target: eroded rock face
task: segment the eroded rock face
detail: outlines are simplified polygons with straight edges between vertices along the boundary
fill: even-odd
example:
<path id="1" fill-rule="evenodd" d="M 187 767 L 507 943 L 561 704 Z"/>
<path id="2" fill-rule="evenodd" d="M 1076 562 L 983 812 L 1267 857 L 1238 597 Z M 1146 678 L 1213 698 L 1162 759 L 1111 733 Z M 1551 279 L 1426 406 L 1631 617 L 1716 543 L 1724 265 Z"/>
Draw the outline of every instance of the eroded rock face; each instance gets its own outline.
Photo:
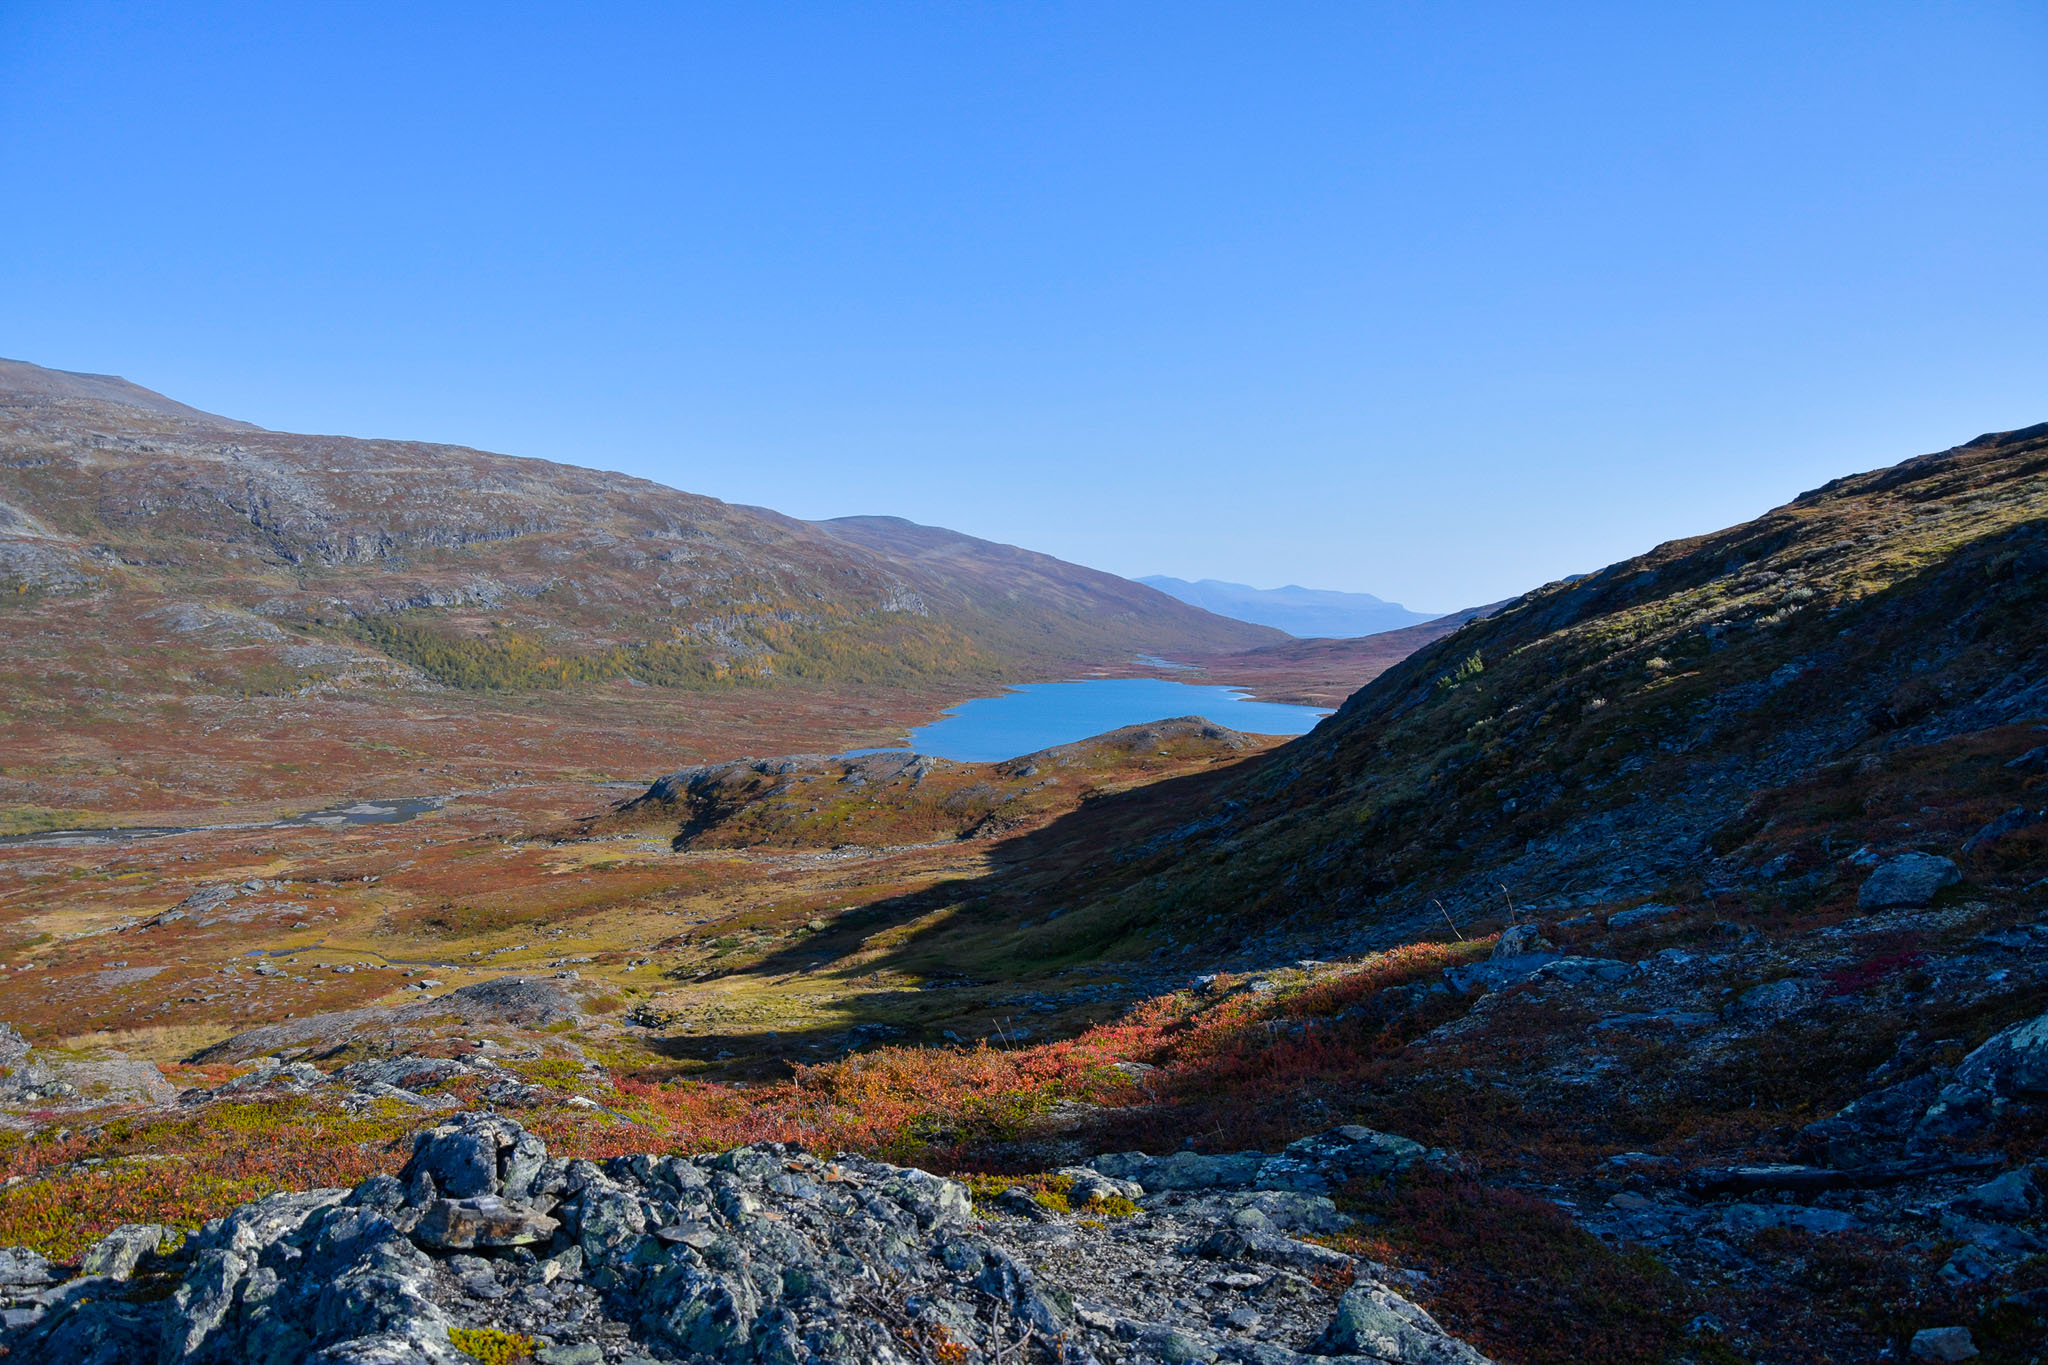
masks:
<path id="1" fill-rule="evenodd" d="M 1089 1169 L 1099 1197 L 1140 1198 L 1144 1210 L 1124 1218 L 978 1216 L 963 1185 L 920 1171 L 856 1157 L 826 1161 L 775 1143 L 693 1158 L 647 1155 L 596 1163 L 552 1158 L 532 1135 L 500 1116 L 467 1114 L 420 1134 L 405 1170 L 356 1187 L 269 1196 L 208 1225 L 161 1267 L 160 1229 L 125 1229 L 94 1250 L 110 1271 L 151 1255 L 150 1273 L 176 1275 L 171 1293 L 109 1293 L 107 1277 L 38 1288 L 57 1276 L 33 1254 L 0 1252 L 0 1265 L 31 1306 L 10 1311 L 0 1336 L 12 1362 L 157 1361 L 165 1365 L 460 1365 L 451 1329 L 485 1327 L 534 1336 L 543 1362 L 902 1363 L 931 1359 L 1084 1362 L 1234 1361 L 1287 1365 L 1346 1358 L 1410 1365 L 1484 1365 L 1484 1359 L 1348 1256 L 1291 1234 L 1337 1231 L 1350 1220 L 1304 1186 L 1368 1169 L 1396 1170 L 1429 1156 L 1419 1145 L 1364 1129 L 1341 1129 L 1273 1153 L 1228 1158 L 1235 1188 L 1156 1188 Z M 1147 1172 L 1183 1170 L 1176 1158 Z"/>
<path id="2" fill-rule="evenodd" d="M 2048 1095 L 2048 1012 L 2029 1020 L 2002 1030 L 1964 1058 L 1956 1073 L 1956 1085 L 2007 1097 Z"/>

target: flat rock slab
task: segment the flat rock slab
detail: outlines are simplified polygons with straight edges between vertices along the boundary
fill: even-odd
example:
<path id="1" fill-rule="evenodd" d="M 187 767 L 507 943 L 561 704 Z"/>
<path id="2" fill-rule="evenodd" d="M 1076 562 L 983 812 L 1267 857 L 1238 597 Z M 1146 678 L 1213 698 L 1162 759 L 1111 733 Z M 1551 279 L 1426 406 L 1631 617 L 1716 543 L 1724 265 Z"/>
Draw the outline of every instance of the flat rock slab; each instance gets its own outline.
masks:
<path id="1" fill-rule="evenodd" d="M 535 1245 L 549 1241 L 560 1225 L 555 1219 L 490 1195 L 458 1199 L 440 1199 L 431 1204 L 413 1231 L 414 1240 L 431 1249 L 451 1250 Z"/>

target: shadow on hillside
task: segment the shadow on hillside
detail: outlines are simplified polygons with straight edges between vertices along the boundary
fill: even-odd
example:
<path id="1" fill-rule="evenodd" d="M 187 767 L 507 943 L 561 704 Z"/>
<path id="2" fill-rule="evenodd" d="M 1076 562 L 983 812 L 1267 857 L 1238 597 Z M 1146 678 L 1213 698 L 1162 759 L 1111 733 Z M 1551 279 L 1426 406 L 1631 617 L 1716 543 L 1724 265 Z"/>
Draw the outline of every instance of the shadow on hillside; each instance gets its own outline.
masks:
<path id="1" fill-rule="evenodd" d="M 1694 842 L 1717 836 L 1728 849 L 1754 847 L 1748 867 L 1789 846 L 1764 840 L 1768 811 L 1759 798 L 1824 807 L 1799 833 L 1809 850 L 1839 836 L 1849 846 L 1888 836 L 1910 815 L 1916 839 L 1962 844 L 1972 831 L 2025 796 L 2006 767 L 1982 762 L 1956 786 L 1953 818 L 1930 809 L 1927 781 L 1913 777 L 1897 809 L 1872 810 L 1861 768 L 1825 769 L 1860 754 L 1905 753 L 1999 726 L 2034 722 L 2042 693 L 2044 546 L 2036 522 L 1965 543 L 1948 557 L 1829 612 L 1805 611 L 1771 628 L 1729 626 L 1692 661 L 1691 709 L 1679 715 L 1664 692 L 1585 715 L 1387 815 L 1385 839 L 1405 841 L 1452 892 L 1466 879 L 1486 899 L 1501 885 L 1492 875 L 1543 839 L 1543 861 L 1523 866 L 1555 889 L 1604 888 L 1642 863 L 1661 877 L 1694 876 L 1709 856 Z M 924 980 L 928 990 L 860 993 L 841 1001 L 842 1027 L 800 1040 L 805 1047 L 868 1025 L 904 1028 L 903 1041 L 926 1041 L 944 1027 L 971 1041 L 1020 1016 L 1038 1037 L 1065 1031 L 1089 975 L 1061 970 L 1103 963 L 1164 991 L 1204 964 L 1259 952 L 1258 944 L 1216 938 L 1252 928 L 1243 915 L 1221 926 L 1193 923 L 1149 878 L 1184 847 L 1191 822 L 1233 818 L 1222 801 L 1253 789 L 1273 765 L 1300 762 L 1303 740 L 1238 763 L 1101 798 L 994 846 L 989 872 L 870 903 L 816 936 L 787 944 L 734 975 L 840 974 L 858 988 L 860 973 L 896 971 Z M 1560 591 L 1544 613 L 1487 622 L 1485 646 L 1515 658 L 1520 646 L 1614 603 L 1614 594 L 1648 588 L 1619 574 Z M 1467 715 L 1445 705 L 1406 721 L 1360 713 L 1392 735 L 1394 763 L 1439 751 L 1462 734 Z M 1730 822 L 1734 809 L 1689 775 L 1706 763 L 1751 773 L 1765 757 L 1778 766 L 1770 787 L 1744 789 L 1753 823 Z M 1490 795 L 1562 769 L 1568 759 L 1580 785 L 1571 803 L 1509 811 Z M 1397 696 L 1427 692 L 1438 658 L 1423 652 L 1364 694 L 1390 712 Z M 1644 758 L 1622 784 L 1589 764 L 1619 736 Z M 1930 639 L 1970 642 L 1944 664 L 1948 693 L 1925 682 L 1920 661 Z M 1537 701 L 1563 685 L 1534 665 L 1498 674 Z M 1755 879 L 1743 893 L 1761 907 L 1784 908 L 1790 884 Z M 1361 870 L 1336 861 L 1321 885 L 1307 872 L 1297 895 L 1309 899 Z M 1644 793 L 1655 795 L 1658 819 L 1616 824 Z M 1035 990 L 1057 1007 L 1044 1030 L 1030 1024 Z M 1684 561 L 1691 570 L 1729 553 L 1718 541 Z M 1854 814 L 1824 813 L 1840 787 L 1855 795 Z M 967 1008 L 949 1010 L 938 1001 L 955 993 Z M 1818 795 L 1800 796 L 1798 783 L 1821 783 Z M 1163 939 L 1183 950 L 1155 959 Z M 1676 846 L 1679 863 L 1651 863 Z M 1182 861 L 1195 880 L 1205 864 Z M 945 1022 L 972 1019 L 978 1032 Z"/>
<path id="2" fill-rule="evenodd" d="M 978 877 L 951 880 L 907 894 L 887 897 L 842 915 L 827 931 L 785 946 L 734 972 L 737 977 L 833 972 L 879 935 L 900 935 L 881 956 L 858 963 L 860 972 L 895 970 L 917 974 L 939 991 L 960 980 L 990 985 L 1019 981 L 1114 954 L 1121 966 L 1140 967 L 1132 956 L 1144 951 L 1139 935 L 1152 925 L 1135 920 L 1105 928 L 1099 935 L 1075 934 L 1063 916 L 1137 879 L 1150 862 L 1177 847 L 1176 830 L 1214 814 L 1219 798 L 1294 746 L 1288 745 L 1219 769 L 1170 778 L 1133 790 L 1095 798 L 1039 827 L 1003 838 L 991 849 L 992 870 Z M 924 926 L 915 922 L 950 907 L 957 913 Z"/>

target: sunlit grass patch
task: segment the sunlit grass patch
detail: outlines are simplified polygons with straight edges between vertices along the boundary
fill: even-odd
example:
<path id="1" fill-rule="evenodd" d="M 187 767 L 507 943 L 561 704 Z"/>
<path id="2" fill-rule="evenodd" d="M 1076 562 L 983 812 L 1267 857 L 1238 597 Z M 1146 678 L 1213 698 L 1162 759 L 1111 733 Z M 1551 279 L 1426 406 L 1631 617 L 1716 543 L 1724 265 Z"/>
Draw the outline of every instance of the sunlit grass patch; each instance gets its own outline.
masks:
<path id="1" fill-rule="evenodd" d="M 456 1349 L 486 1365 L 515 1365 L 531 1359 L 540 1345 L 532 1336 L 510 1333 L 496 1329 L 456 1327 L 449 1330 L 449 1340 Z"/>

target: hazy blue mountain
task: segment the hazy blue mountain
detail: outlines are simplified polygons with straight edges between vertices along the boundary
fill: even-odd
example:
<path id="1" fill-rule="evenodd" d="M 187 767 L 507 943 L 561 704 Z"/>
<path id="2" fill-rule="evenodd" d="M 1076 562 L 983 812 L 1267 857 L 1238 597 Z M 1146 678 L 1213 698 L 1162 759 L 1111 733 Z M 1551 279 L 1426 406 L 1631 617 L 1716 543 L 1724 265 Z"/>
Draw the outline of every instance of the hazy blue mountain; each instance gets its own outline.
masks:
<path id="1" fill-rule="evenodd" d="M 1414 625 L 1434 618 L 1369 594 L 1313 589 L 1292 585 L 1272 590 L 1210 579 L 1191 582 L 1164 575 L 1150 575 L 1138 580 L 1186 603 L 1220 615 L 1277 628 L 1303 638 L 1343 638 L 1369 635 Z"/>

